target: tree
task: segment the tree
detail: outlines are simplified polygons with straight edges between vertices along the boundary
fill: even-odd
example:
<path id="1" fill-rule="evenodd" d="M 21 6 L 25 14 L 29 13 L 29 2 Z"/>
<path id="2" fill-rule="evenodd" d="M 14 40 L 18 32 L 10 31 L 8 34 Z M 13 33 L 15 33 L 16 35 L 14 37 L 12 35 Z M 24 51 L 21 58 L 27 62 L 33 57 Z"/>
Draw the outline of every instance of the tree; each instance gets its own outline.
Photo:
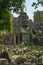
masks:
<path id="1" fill-rule="evenodd" d="M 0 21 L 0 31 L 7 31 L 12 32 L 12 15 L 10 13 L 6 12 L 2 14 L 5 15 L 3 17 Z"/>
<path id="2" fill-rule="evenodd" d="M 36 42 L 39 42 L 37 43 L 38 45 L 42 45 L 43 41 L 42 41 L 42 38 L 43 38 L 43 11 L 37 11 L 34 13 L 34 22 L 35 22 L 35 27 L 34 27 L 36 31 L 36 38 L 33 38 L 33 42 L 35 42 L 36 39 Z M 42 42 L 42 43 L 41 42 Z M 38 43 L 39 43 L 39 44 Z"/>
<path id="3" fill-rule="evenodd" d="M 24 5 L 25 0 L 1 0 L 0 3 L 0 18 L 4 17 L 3 16 L 3 12 L 4 14 L 7 10 L 8 12 L 13 10 L 13 12 L 16 12 L 23 11 Z M 22 8 L 22 6 L 23 6 L 23 7 Z"/>
<path id="4" fill-rule="evenodd" d="M 0 0 L 0 31 L 2 31 L 6 30 L 10 32 L 11 32 L 11 28 L 12 18 L 11 11 L 18 13 L 22 11 L 23 13 L 24 5 L 25 0 Z"/>
<path id="5" fill-rule="evenodd" d="M 42 7 L 43 5 L 43 0 L 37 0 L 37 2 L 33 2 L 32 6 L 36 8 L 35 9 L 37 8 L 40 3 Z"/>
<path id="6" fill-rule="evenodd" d="M 42 15 L 41 11 L 37 11 L 35 12 L 34 13 L 34 22 L 39 22 L 39 23 L 43 22 L 43 13 Z"/>

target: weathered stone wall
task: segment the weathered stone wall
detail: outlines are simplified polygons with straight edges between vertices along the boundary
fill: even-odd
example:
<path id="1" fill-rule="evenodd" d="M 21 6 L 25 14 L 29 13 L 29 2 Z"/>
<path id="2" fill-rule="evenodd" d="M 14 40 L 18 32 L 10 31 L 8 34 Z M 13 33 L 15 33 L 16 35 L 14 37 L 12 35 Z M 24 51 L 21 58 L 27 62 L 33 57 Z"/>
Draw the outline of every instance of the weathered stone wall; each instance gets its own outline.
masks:
<path id="1" fill-rule="evenodd" d="M 32 24 L 32 20 L 29 20 L 28 16 L 25 12 L 21 14 L 16 18 L 17 17 L 13 18 L 12 24 L 13 24 L 12 28 L 13 26 L 13 33 L 9 35 L 3 35 L 4 40 L 3 43 L 7 45 L 8 44 L 15 44 L 13 45 L 18 44 L 19 44 L 23 42 L 26 43 L 31 43 L 29 41 L 29 37 L 31 30 L 32 26 L 31 28 Z M 22 35 L 21 36 L 21 34 L 22 34 Z"/>

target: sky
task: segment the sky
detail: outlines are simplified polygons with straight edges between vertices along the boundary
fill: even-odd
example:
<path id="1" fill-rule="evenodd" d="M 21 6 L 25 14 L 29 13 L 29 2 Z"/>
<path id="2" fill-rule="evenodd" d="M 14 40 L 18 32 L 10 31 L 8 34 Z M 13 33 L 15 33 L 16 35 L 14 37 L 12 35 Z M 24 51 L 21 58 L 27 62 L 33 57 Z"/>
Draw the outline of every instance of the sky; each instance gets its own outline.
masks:
<path id="1" fill-rule="evenodd" d="M 34 9 L 35 8 L 31 6 L 33 2 L 37 2 L 37 0 L 26 0 L 25 4 L 26 8 L 26 12 L 29 17 L 29 19 L 32 19 L 33 21 L 33 15 L 34 11 L 39 10 L 42 11 L 43 11 L 43 8 L 40 4 L 36 10 Z M 14 13 L 14 17 L 15 15 L 17 18 L 18 15 Z"/>

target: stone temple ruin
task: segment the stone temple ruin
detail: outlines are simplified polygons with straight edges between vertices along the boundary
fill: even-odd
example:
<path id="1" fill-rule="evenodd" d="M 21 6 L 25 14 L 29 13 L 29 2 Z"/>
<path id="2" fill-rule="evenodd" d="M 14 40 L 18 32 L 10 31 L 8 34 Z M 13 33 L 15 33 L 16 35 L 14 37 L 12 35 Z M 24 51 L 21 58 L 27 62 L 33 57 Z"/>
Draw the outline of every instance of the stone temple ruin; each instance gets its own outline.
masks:
<path id="1" fill-rule="evenodd" d="M 23 42 L 24 43 L 29 43 L 29 37 L 31 33 L 31 28 L 33 27 L 33 23 L 31 19 L 30 21 L 26 13 L 22 13 L 24 14 L 20 14 L 17 18 L 15 16 L 13 19 L 12 23 L 13 29 L 13 33 L 9 35 L 5 35 L 4 33 L 3 38 L 4 39 L 2 43 L 5 44 L 19 44 Z"/>
<path id="2" fill-rule="evenodd" d="M 28 18 L 28 15 L 25 12 L 21 14 L 20 12 L 20 15 L 18 17 L 13 17 L 12 26 L 13 27 L 13 33 L 9 35 L 6 34 L 3 35 L 3 41 L 2 44 L 14 44 L 15 45 L 15 44 L 21 44 L 21 43 L 33 44 L 33 41 L 35 41 L 35 38 L 37 38 L 37 40 L 36 41 L 37 43 L 42 42 L 43 45 L 43 34 L 40 34 L 41 32 L 39 33 L 40 30 L 38 30 L 40 28 L 40 26 L 38 25 L 38 23 L 33 23 L 33 21 L 31 19 Z M 43 29 L 43 25 L 41 25 L 41 29 Z M 42 41 L 40 41 L 41 38 Z M 39 26 L 39 28 L 38 27 Z M 40 36 L 40 38 L 39 37 Z M 37 40 L 39 40 L 37 41 Z M 34 38 L 34 39 L 33 38 Z M 35 42 L 34 42 L 35 43 Z"/>

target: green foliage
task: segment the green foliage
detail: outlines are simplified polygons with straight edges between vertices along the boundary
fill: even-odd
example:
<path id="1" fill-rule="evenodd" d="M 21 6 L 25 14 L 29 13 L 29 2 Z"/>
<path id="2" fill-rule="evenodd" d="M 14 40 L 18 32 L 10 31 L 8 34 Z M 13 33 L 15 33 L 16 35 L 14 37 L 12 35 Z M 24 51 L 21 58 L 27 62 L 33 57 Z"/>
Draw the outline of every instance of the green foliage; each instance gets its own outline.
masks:
<path id="1" fill-rule="evenodd" d="M 0 20 L 3 16 L 3 12 L 4 13 L 7 11 L 12 11 L 13 9 L 13 12 L 18 12 L 23 11 L 24 5 L 25 0 L 4 0 L 0 1 Z"/>
<path id="2" fill-rule="evenodd" d="M 25 58 L 19 57 L 15 60 L 16 64 L 17 65 L 24 64 L 25 61 L 26 63 L 27 59 Z"/>
<path id="3" fill-rule="evenodd" d="M 10 32 L 11 32 L 12 26 L 12 18 L 11 11 L 16 12 L 16 13 L 23 12 L 24 6 L 25 8 L 24 4 L 25 0 L 1 0 L 0 3 L 0 31 L 5 31 L 3 30 L 7 31 L 6 30 Z"/>
<path id="4" fill-rule="evenodd" d="M 0 43 L 4 42 L 3 41 L 3 39 L 1 35 L 0 36 Z"/>
<path id="5" fill-rule="evenodd" d="M 12 15 L 11 14 L 7 12 L 8 13 L 3 14 L 3 18 L 0 22 L 0 31 L 8 30 L 10 33 L 12 29 Z"/>
<path id="6" fill-rule="evenodd" d="M 35 7 L 35 10 L 38 6 L 39 5 L 35 3 L 35 2 L 33 2 L 32 7 L 36 6 Z"/>
<path id="7" fill-rule="evenodd" d="M 33 2 L 32 6 L 36 8 L 35 9 L 37 8 L 40 3 L 42 7 L 43 5 L 43 0 L 37 0 L 37 2 Z"/>
<path id="8" fill-rule="evenodd" d="M 38 22 L 42 22 L 43 20 L 43 16 L 40 11 L 36 11 L 38 12 L 34 12 L 34 21 Z"/>
<path id="9" fill-rule="evenodd" d="M 8 65 L 8 62 L 3 60 L 4 61 L 0 61 L 0 65 Z"/>

